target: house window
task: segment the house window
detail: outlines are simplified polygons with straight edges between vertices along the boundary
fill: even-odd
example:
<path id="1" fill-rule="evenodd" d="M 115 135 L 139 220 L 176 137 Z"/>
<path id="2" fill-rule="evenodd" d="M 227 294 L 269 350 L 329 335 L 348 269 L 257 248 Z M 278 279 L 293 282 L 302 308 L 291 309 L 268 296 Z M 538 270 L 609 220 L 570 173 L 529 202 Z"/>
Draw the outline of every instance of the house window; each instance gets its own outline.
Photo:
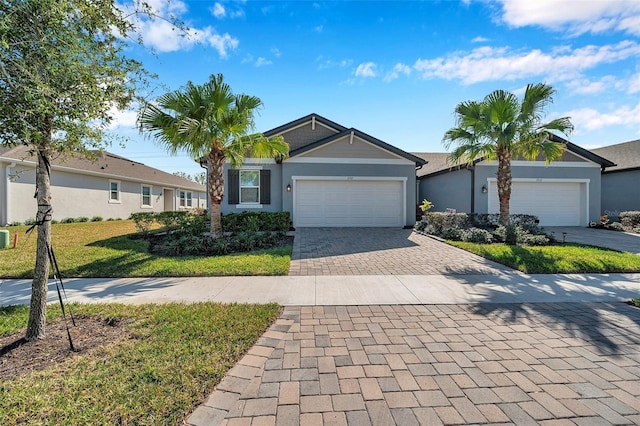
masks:
<path id="1" fill-rule="evenodd" d="M 150 186 L 142 185 L 141 190 L 142 203 L 142 207 L 151 207 L 151 188 Z"/>
<path id="2" fill-rule="evenodd" d="M 179 206 L 183 208 L 188 208 L 192 207 L 192 202 L 193 198 L 192 196 L 192 192 L 184 191 L 180 191 L 179 194 Z"/>
<path id="3" fill-rule="evenodd" d="M 260 201 L 260 170 L 240 170 L 240 204 L 258 204 Z"/>
<path id="4" fill-rule="evenodd" d="M 111 180 L 110 181 L 109 203 L 119 203 L 120 201 L 120 182 Z"/>

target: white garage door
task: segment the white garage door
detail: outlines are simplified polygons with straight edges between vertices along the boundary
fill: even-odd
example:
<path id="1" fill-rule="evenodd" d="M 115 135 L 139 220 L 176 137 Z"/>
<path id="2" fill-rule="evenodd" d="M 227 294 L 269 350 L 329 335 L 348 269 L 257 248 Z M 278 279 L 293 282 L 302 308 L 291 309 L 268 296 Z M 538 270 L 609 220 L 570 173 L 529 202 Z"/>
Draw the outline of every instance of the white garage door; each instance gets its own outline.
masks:
<path id="1" fill-rule="evenodd" d="M 387 227 L 404 226 L 403 203 L 404 198 L 403 193 L 404 188 L 403 181 L 386 180 L 382 181 L 370 180 L 297 180 L 294 185 L 294 209 L 293 216 L 294 226 L 303 227 L 356 227 L 360 226 Z"/>
<path id="2" fill-rule="evenodd" d="M 512 191 L 510 203 L 510 214 L 529 214 L 538 216 L 541 226 L 583 226 L 581 218 L 586 209 L 586 202 L 581 195 L 582 184 L 578 182 L 523 182 L 513 181 L 512 186 Z M 489 213 L 499 213 L 499 206 L 496 181 L 491 181 L 488 193 L 489 198 L 488 209 Z"/>

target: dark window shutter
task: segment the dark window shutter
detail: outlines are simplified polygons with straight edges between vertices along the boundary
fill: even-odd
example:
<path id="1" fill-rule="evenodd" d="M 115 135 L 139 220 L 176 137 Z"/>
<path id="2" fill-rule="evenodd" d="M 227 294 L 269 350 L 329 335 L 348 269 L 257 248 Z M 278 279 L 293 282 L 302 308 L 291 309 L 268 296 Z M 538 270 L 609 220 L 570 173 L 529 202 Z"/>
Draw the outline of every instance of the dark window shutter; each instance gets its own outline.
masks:
<path id="1" fill-rule="evenodd" d="M 239 188 L 240 184 L 239 175 L 239 170 L 235 169 L 228 169 L 228 204 L 231 205 L 239 204 Z"/>
<path id="2" fill-rule="evenodd" d="M 270 204 L 270 178 L 271 170 L 260 170 L 260 204 Z"/>

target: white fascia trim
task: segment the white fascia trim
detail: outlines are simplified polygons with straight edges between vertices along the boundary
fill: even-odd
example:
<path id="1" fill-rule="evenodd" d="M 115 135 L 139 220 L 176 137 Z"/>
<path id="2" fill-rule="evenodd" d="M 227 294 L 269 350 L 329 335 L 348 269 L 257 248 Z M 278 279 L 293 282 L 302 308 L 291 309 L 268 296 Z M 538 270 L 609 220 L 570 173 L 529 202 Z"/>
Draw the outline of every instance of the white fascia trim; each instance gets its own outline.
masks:
<path id="1" fill-rule="evenodd" d="M 280 133 L 278 133 L 278 135 L 282 135 L 286 133 L 311 124 L 312 124 L 312 120 L 310 118 L 310 120 L 288 129 Z M 313 120 L 315 121 L 315 126 L 320 125 L 336 133 L 339 133 L 339 130 L 332 127 L 326 125 L 317 120 Z"/>
<path id="2" fill-rule="evenodd" d="M 388 177 L 366 176 L 292 176 L 291 178 L 294 182 L 298 180 L 313 180 L 336 181 L 402 181 L 406 182 L 408 180 L 407 177 Z"/>
<path id="3" fill-rule="evenodd" d="M 602 167 L 599 164 L 588 161 L 584 162 L 571 162 L 553 161 L 547 164 L 543 161 L 529 161 L 517 160 L 511 162 L 511 166 L 524 167 L 540 167 L 557 168 L 561 167 L 570 168 L 598 168 Z M 476 166 L 497 166 L 498 162 L 494 160 L 494 161 L 483 160 L 483 161 L 477 163 Z"/>
<path id="4" fill-rule="evenodd" d="M 398 159 L 408 162 L 408 164 L 416 164 L 410 161 L 399 155 L 378 146 L 355 135 L 353 131 L 351 133 L 340 138 L 323 145 L 316 147 L 305 152 L 294 158 L 303 158 L 309 154 L 317 150 L 325 148 L 333 144 L 343 140 L 349 138 L 349 144 L 352 144 L 354 137 L 359 140 L 379 150 L 392 155 Z"/>
<path id="5" fill-rule="evenodd" d="M 556 178 L 512 178 L 512 182 L 525 182 L 556 183 L 589 183 L 592 179 Z M 497 178 L 489 178 L 486 180 L 490 183 L 493 182 L 497 182 Z"/>
<path id="6" fill-rule="evenodd" d="M 241 167 L 245 165 L 246 164 L 254 164 L 271 165 L 276 164 L 276 162 L 274 158 L 246 158 L 243 162 L 242 166 Z M 225 163 L 230 164 L 231 162 L 228 158 L 227 160 L 226 158 Z"/>
<path id="7" fill-rule="evenodd" d="M 406 159 L 387 159 L 365 158 L 342 158 L 320 157 L 294 157 L 282 161 L 285 163 L 307 163 L 330 164 L 376 164 L 399 165 L 414 165 L 415 163 Z"/>

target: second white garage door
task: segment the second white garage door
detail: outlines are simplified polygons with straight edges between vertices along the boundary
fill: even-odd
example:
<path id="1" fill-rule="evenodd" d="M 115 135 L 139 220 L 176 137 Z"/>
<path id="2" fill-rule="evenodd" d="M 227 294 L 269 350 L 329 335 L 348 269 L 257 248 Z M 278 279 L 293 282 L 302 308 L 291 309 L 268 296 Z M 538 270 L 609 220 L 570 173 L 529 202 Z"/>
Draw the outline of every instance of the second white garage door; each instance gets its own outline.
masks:
<path id="1" fill-rule="evenodd" d="M 538 216 L 541 226 L 585 226 L 583 217 L 586 211 L 586 196 L 583 196 L 583 189 L 586 184 L 579 182 L 543 182 L 517 181 L 513 180 L 512 185 L 512 192 L 510 202 L 510 214 L 529 214 Z M 496 181 L 491 181 L 489 187 L 488 213 L 499 213 L 499 206 Z"/>
<path id="2" fill-rule="evenodd" d="M 404 181 L 394 180 L 296 180 L 294 184 L 294 207 L 293 218 L 294 226 L 303 227 L 389 227 L 404 226 Z"/>

